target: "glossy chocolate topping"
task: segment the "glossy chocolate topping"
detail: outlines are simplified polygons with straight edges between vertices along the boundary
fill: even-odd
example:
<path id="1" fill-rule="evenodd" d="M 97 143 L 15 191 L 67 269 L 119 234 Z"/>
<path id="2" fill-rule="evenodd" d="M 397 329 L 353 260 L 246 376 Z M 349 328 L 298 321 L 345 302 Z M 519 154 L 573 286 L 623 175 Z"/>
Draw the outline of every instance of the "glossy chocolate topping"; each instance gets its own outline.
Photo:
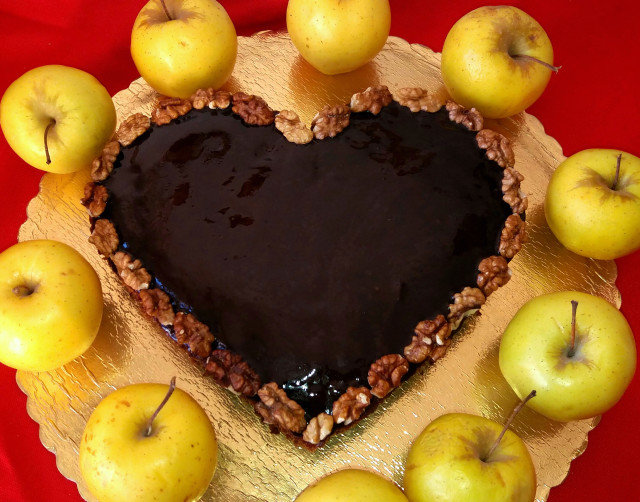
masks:
<path id="1" fill-rule="evenodd" d="M 107 217 L 113 221 L 124 245 L 156 278 L 157 286 L 164 288 L 183 309 L 192 309 L 197 318 L 211 326 L 220 343 L 243 356 L 264 382 L 275 381 L 311 415 L 331 408 L 331 404 L 350 385 L 365 384 L 369 365 L 384 354 L 402 353 L 419 321 L 447 313 L 452 294 L 475 284 L 478 263 L 485 257 L 496 254 L 500 233 L 510 209 L 502 200 L 501 184 L 502 170 L 475 145 L 475 134 L 449 121 L 446 111 L 413 113 L 393 102 L 376 117 L 368 113 L 353 113 L 350 126 L 336 137 L 300 146 L 288 142 L 273 126 L 249 127 L 228 110 L 195 110 L 165 126 L 153 127 L 121 153 L 112 176 L 106 182 L 110 195 Z"/>

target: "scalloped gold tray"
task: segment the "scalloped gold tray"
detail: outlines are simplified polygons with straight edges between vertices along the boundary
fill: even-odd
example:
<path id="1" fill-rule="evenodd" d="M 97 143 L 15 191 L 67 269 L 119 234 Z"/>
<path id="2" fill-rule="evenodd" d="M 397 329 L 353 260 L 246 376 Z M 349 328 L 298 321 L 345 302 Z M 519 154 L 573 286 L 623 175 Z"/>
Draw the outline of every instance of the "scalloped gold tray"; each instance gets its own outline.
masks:
<path id="1" fill-rule="evenodd" d="M 88 242 L 89 226 L 87 214 L 79 202 L 88 173 L 43 176 L 40 192 L 28 206 L 28 219 L 20 230 L 19 239 L 51 238 L 66 242 L 80 251 L 98 271 L 104 288 L 105 314 L 99 337 L 86 354 L 57 371 L 36 374 L 19 372 L 16 380 L 28 397 L 28 412 L 40 425 L 42 445 L 56 454 L 60 473 L 77 483 L 80 494 L 88 501 L 94 500 L 82 480 L 78 465 L 78 447 L 85 422 L 100 399 L 117 388 L 134 382 L 166 382 L 176 374 L 179 386 L 194 396 L 207 411 L 215 427 L 220 445 L 219 468 L 203 500 L 232 502 L 265 501 L 291 501 L 305 486 L 327 473 L 349 466 L 371 469 L 401 484 L 405 457 L 411 442 L 430 421 L 446 412 L 469 412 L 504 421 L 517 399 L 500 374 L 497 363 L 498 342 L 504 327 L 522 304 L 536 295 L 561 289 L 575 289 L 597 294 L 619 307 L 621 299 L 615 286 L 616 270 L 614 262 L 591 261 L 568 252 L 555 240 L 545 222 L 542 205 L 546 185 L 554 168 L 564 159 L 560 145 L 546 134 L 538 119 L 524 113 L 509 120 L 489 121 L 488 126 L 508 136 L 515 146 L 516 168 L 525 175 L 524 190 L 531 196 L 528 217 L 531 240 L 512 262 L 513 279 L 490 298 L 480 315 L 466 323 L 445 358 L 429 369 L 424 367 L 390 396 L 372 414 L 347 431 L 333 436 L 324 447 L 314 453 L 295 446 L 281 435 L 273 435 L 260 422 L 249 405 L 203 376 L 184 352 L 176 347 L 158 326 L 144 318 L 117 278 Z M 409 85 L 441 90 L 440 56 L 427 48 L 392 37 L 373 62 L 350 74 L 331 77 L 319 74 L 300 58 L 287 35 L 266 32 L 240 38 L 238 62 L 227 88 L 261 95 L 275 109 L 296 109 L 307 124 L 322 105 L 347 101 L 353 93 L 380 82 L 392 89 Z M 597 419 L 562 424 L 549 421 L 525 408 L 512 428 L 526 441 L 535 462 L 538 479 L 537 501 L 546 501 L 550 489 L 564 480 L 571 461 L 585 450 L 588 432 L 597 424 Z M 150 113 L 154 92 L 140 79 L 114 97 L 119 119 L 138 111 Z"/>

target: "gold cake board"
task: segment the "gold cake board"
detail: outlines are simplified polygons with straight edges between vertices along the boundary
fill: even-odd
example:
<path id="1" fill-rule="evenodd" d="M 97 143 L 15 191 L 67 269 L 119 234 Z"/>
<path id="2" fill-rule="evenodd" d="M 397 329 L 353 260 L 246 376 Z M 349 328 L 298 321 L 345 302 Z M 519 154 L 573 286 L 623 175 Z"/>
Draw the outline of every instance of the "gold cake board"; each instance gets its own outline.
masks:
<path id="1" fill-rule="evenodd" d="M 42 445 L 56 454 L 59 472 L 77 483 L 80 494 L 88 501 L 94 501 L 81 477 L 78 464 L 78 450 L 84 425 L 98 401 L 118 387 L 137 382 L 167 382 L 176 374 L 179 387 L 190 393 L 204 408 L 213 422 L 219 442 L 219 465 L 211 485 L 202 500 L 210 502 L 289 502 L 308 485 L 327 473 L 350 466 L 373 470 L 401 484 L 405 459 L 412 441 L 432 419 L 450 411 L 474 413 L 503 422 L 518 399 L 500 375 L 497 358 L 500 336 L 509 320 L 528 299 L 552 291 L 574 289 L 602 296 L 619 308 L 621 298 L 614 284 L 617 270 L 613 261 L 594 261 L 570 253 L 559 244 L 546 225 L 543 208 L 545 190 L 552 171 L 564 158 L 560 145 L 545 133 L 541 123 L 533 116 L 521 114 L 513 118 L 487 122 L 487 126 L 507 136 L 514 145 L 516 168 L 526 177 L 522 187 L 531 200 L 527 216 L 531 240 L 511 263 L 514 278 L 489 299 L 479 315 L 465 323 L 445 357 L 432 367 L 423 367 L 366 418 L 345 432 L 332 436 L 324 447 L 313 453 L 297 446 L 283 436 L 271 434 L 254 413 L 250 405 L 208 379 L 156 324 L 145 318 L 109 266 L 88 242 L 89 223 L 85 208 L 79 203 L 89 173 L 43 176 L 39 193 L 28 206 L 28 219 L 20 229 L 19 240 L 46 238 L 64 241 L 82 253 L 98 271 L 104 291 L 105 315 L 97 340 L 86 354 L 56 371 L 45 373 L 17 372 L 18 384 L 28 397 L 28 414 L 39 423 Z M 353 73 L 335 76 L 321 75 L 302 60 L 286 34 L 265 32 L 239 39 L 238 62 L 226 89 L 256 94 L 264 98 L 273 109 L 294 109 L 307 124 L 325 104 L 347 102 L 352 94 L 372 85 L 385 84 L 391 89 L 416 86 L 432 90 L 442 89 L 439 53 L 392 36 L 375 60 Z M 588 432 L 597 424 L 598 418 L 563 424 L 548 420 L 527 408 L 518 416 L 512 428 L 526 443 L 534 460 L 538 480 L 537 501 L 546 501 L 550 488 L 563 482 L 572 460 L 585 451 Z M 140 78 L 114 97 L 119 120 L 135 112 L 150 114 L 155 93 Z"/>

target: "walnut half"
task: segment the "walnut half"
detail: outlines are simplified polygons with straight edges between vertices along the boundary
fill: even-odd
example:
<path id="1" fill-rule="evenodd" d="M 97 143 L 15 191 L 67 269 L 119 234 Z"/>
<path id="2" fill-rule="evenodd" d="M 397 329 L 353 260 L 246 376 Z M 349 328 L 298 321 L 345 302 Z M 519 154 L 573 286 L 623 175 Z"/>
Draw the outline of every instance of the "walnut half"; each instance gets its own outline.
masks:
<path id="1" fill-rule="evenodd" d="M 486 297 L 508 282 L 511 276 L 507 261 L 501 256 L 491 256 L 481 261 L 478 268 L 480 272 L 477 277 L 477 282 L 478 286 Z"/>
<path id="2" fill-rule="evenodd" d="M 212 88 L 208 88 L 206 89 L 198 89 L 190 98 L 193 108 L 199 110 L 205 107 L 225 109 L 231 104 L 231 94 L 226 91 L 216 90 Z"/>
<path id="3" fill-rule="evenodd" d="M 350 115 L 350 108 L 346 105 L 337 105 L 333 106 L 327 105 L 314 117 L 311 126 L 312 131 L 316 139 L 323 139 L 327 137 L 334 137 L 342 131 L 349 125 Z"/>
<path id="4" fill-rule="evenodd" d="M 435 319 L 422 321 L 416 326 L 414 335 L 410 344 L 404 348 L 404 354 L 408 361 L 415 364 L 423 363 L 428 357 L 433 363 L 442 356 L 450 343 L 451 326 L 443 315 L 438 315 Z"/>
<path id="5" fill-rule="evenodd" d="M 232 98 L 233 104 L 232 108 L 233 112 L 240 116 L 246 124 L 263 126 L 273 123 L 275 119 L 275 114 L 263 99 L 253 95 L 248 95 L 242 92 L 234 93 Z"/>
<path id="6" fill-rule="evenodd" d="M 486 157 L 494 161 L 503 168 L 512 167 L 515 161 L 514 154 L 509 140 L 501 134 L 489 129 L 481 129 L 476 136 L 476 141 L 479 147 L 486 150 Z"/>
<path id="7" fill-rule="evenodd" d="M 519 214 L 511 214 L 506 220 L 501 235 L 499 247 L 499 253 L 507 259 L 511 259 L 519 252 L 523 245 L 527 240 L 526 223 L 520 218 Z"/>
<path id="8" fill-rule="evenodd" d="M 238 393 L 250 397 L 256 394 L 261 385 L 259 377 L 239 355 L 223 349 L 219 349 L 213 351 L 207 359 L 205 369 L 221 386 L 229 388 Z"/>
<path id="9" fill-rule="evenodd" d="M 161 325 L 166 326 L 174 324 L 175 314 L 171 305 L 169 296 L 163 291 L 159 289 L 146 289 L 139 292 L 140 299 L 143 310 L 150 316 L 156 319 Z"/>
<path id="10" fill-rule="evenodd" d="M 122 122 L 116 134 L 116 138 L 122 146 L 127 146 L 129 145 L 148 130 L 150 126 L 150 118 L 140 113 L 137 113 L 130 116 Z"/>
<path id="11" fill-rule="evenodd" d="M 444 97 L 439 93 L 431 93 L 425 89 L 417 88 L 401 88 L 394 93 L 394 99 L 401 105 L 407 107 L 413 112 L 425 111 L 428 112 L 436 112 L 441 109 L 445 102 Z"/>
<path id="12" fill-rule="evenodd" d="M 92 182 L 90 182 L 84 186 L 84 196 L 81 200 L 81 203 L 86 207 L 88 212 L 91 217 L 97 218 L 104 212 L 108 198 L 107 188 L 102 185 L 98 185 Z"/>
<path id="13" fill-rule="evenodd" d="M 350 103 L 351 111 L 356 112 L 361 112 L 368 111 L 375 115 L 379 114 L 382 108 L 390 104 L 393 98 L 387 86 L 381 85 L 368 88 L 364 91 L 353 95 Z"/>
<path id="14" fill-rule="evenodd" d="M 409 369 L 408 361 L 401 354 L 390 354 L 382 357 L 372 364 L 368 373 L 368 382 L 372 389 L 371 394 L 379 398 L 383 398 L 401 383 L 402 379 Z"/>
<path id="15" fill-rule="evenodd" d="M 337 399 L 333 405 L 332 413 L 335 423 L 340 424 L 349 425 L 360 417 L 371 401 L 371 392 L 365 387 L 349 387 L 346 392 Z"/>
<path id="16" fill-rule="evenodd" d="M 211 352 L 211 345 L 215 338 L 206 325 L 200 322 L 191 313 L 178 312 L 175 317 L 174 322 L 174 330 L 176 338 L 179 344 L 188 346 L 192 354 L 202 358 L 208 357 Z"/>
<path id="17" fill-rule="evenodd" d="M 298 115 L 294 112 L 286 110 L 282 110 L 275 118 L 275 126 L 285 137 L 289 141 L 296 144 L 306 144 L 312 141 L 313 137 L 312 131 L 303 124 Z"/>
<path id="18" fill-rule="evenodd" d="M 528 206 L 528 199 L 521 191 L 520 185 L 524 178 L 519 172 L 512 168 L 509 167 L 504 170 L 502 183 L 503 199 L 506 203 L 510 205 L 514 213 L 524 213 Z"/>
<path id="19" fill-rule="evenodd" d="M 311 444 L 318 444 L 329 436 L 333 428 L 334 420 L 332 416 L 325 413 L 321 413 L 310 421 L 303 433 L 303 440 Z"/>
<path id="20" fill-rule="evenodd" d="M 132 289 L 138 291 L 148 289 L 151 277 L 145 268 L 143 268 L 140 260 L 134 258 L 129 254 L 122 251 L 117 251 L 111 258 L 120 276 L 125 284 Z"/>
<path id="21" fill-rule="evenodd" d="M 485 294 L 478 288 L 465 287 L 461 293 L 455 293 L 453 297 L 454 303 L 449 305 L 449 312 L 448 319 L 456 328 L 466 312 L 478 309 L 486 302 Z"/>
<path id="22" fill-rule="evenodd" d="M 160 96 L 158 99 L 156 108 L 152 111 L 151 120 L 157 125 L 164 125 L 181 116 L 186 114 L 192 109 L 192 105 L 190 99 L 184 99 L 164 96 Z"/>
<path id="23" fill-rule="evenodd" d="M 484 121 L 482 115 L 474 108 L 468 109 L 450 100 L 446 104 L 446 109 L 449 113 L 450 120 L 462 125 L 472 131 L 480 131 L 483 127 L 483 123 Z"/>
<path id="24" fill-rule="evenodd" d="M 300 433 L 306 428 L 307 424 L 304 415 L 304 411 L 301 406 L 286 395 L 285 391 L 279 388 L 274 381 L 265 385 L 258 390 L 258 396 L 261 400 L 254 406 L 257 412 L 263 419 L 265 423 L 276 426 L 280 430 L 290 431 L 296 433 Z"/>
<path id="25" fill-rule="evenodd" d="M 89 238 L 89 242 L 95 245 L 98 250 L 103 256 L 108 257 L 115 252 L 119 244 L 119 239 L 114 226 L 112 222 L 106 219 L 98 219 L 95 223 L 93 232 Z"/>
<path id="26" fill-rule="evenodd" d="M 100 156 L 95 159 L 94 160 L 91 167 L 91 178 L 97 182 L 105 180 L 111 173 L 113 169 L 113 165 L 120 151 L 120 143 L 114 140 L 107 143 L 104 147 Z"/>

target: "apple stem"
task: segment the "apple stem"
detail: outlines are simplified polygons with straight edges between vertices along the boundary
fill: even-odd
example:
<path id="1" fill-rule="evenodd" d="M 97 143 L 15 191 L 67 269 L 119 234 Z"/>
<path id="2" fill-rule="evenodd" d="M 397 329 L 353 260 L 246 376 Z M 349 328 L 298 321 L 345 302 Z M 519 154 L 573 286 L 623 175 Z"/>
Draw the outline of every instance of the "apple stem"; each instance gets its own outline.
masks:
<path id="1" fill-rule="evenodd" d="M 576 327 L 576 318 L 578 303 L 578 301 L 572 300 L 571 303 L 572 307 L 571 330 L 571 344 L 569 350 L 567 354 L 568 357 L 573 357 L 575 353 L 575 349 Z"/>
<path id="2" fill-rule="evenodd" d="M 622 154 L 617 155 L 616 170 L 613 184 L 612 186 L 612 190 L 615 191 L 617 190 L 617 185 L 618 187 L 620 173 L 621 161 Z"/>
<path id="3" fill-rule="evenodd" d="M 173 393 L 175 389 L 176 383 L 176 377 L 174 376 L 170 382 L 169 389 L 166 395 L 163 400 L 150 418 L 145 429 L 144 434 L 145 437 L 149 437 L 151 435 L 153 422 L 159 413 L 166 404 Z"/>
<path id="4" fill-rule="evenodd" d="M 166 0 L 160 0 L 161 5 L 168 19 L 169 20 L 173 20 L 166 6 L 165 1 Z"/>
<path id="5" fill-rule="evenodd" d="M 515 59 L 533 61 L 542 65 L 546 67 L 555 73 L 559 73 L 558 72 L 561 66 L 555 66 L 545 62 L 535 57 L 529 55 L 519 54 L 514 55 L 510 56 Z"/>
<path id="6" fill-rule="evenodd" d="M 503 428 L 501 432 L 489 451 L 487 455 L 482 459 L 486 462 L 491 456 L 499 444 L 506 433 L 512 422 L 516 416 L 529 400 L 536 396 L 536 391 L 532 390 L 515 408 L 508 419 Z"/>
<path id="7" fill-rule="evenodd" d="M 48 145 L 48 134 L 50 130 L 56 123 L 55 119 L 52 118 L 45 129 L 44 134 L 44 146 L 46 158 L 46 163 L 48 166 L 51 162 L 51 160 Z"/>

